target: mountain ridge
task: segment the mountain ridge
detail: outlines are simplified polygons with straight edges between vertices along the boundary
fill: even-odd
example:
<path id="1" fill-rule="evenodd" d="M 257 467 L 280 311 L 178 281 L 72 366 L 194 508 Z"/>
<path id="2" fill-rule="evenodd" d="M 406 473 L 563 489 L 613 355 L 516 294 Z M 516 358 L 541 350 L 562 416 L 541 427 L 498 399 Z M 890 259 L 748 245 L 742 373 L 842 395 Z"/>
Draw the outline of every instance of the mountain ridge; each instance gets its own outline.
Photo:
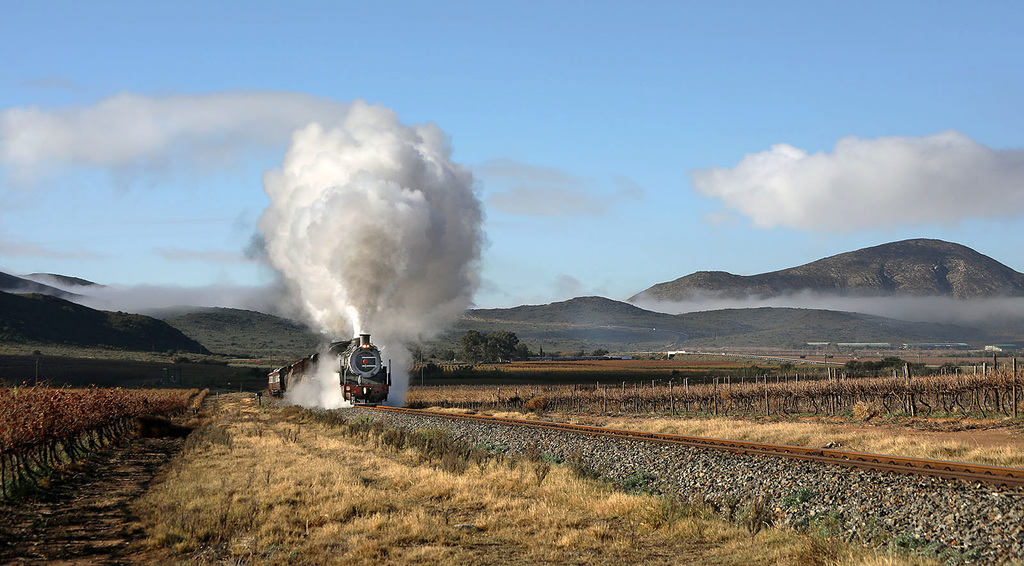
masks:
<path id="1" fill-rule="evenodd" d="M 627 301 L 653 300 L 674 302 L 710 297 L 736 299 L 748 297 L 762 299 L 808 292 L 853 296 L 940 296 L 961 299 L 989 298 L 1001 296 L 1024 297 L 1024 274 L 964 245 L 933 239 L 909 239 L 838 254 L 795 267 L 753 275 L 737 275 L 721 271 L 699 271 L 671 281 L 656 284 L 630 297 Z"/>
<path id="2" fill-rule="evenodd" d="M 764 307 L 708 310 L 673 315 L 646 310 L 631 304 L 601 297 L 581 297 L 544 305 L 535 305 L 498 309 L 473 309 L 457 322 L 450 336 L 455 337 L 467 330 L 486 332 L 501 330 L 515 332 L 522 341 L 542 344 L 544 348 L 566 350 L 619 347 L 623 350 L 669 350 L 702 347 L 733 346 L 797 347 L 810 342 L 887 342 L 896 347 L 904 343 L 923 342 L 959 342 L 979 344 L 983 342 L 1021 340 L 1024 335 L 997 333 L 975 327 L 929 322 L 912 322 L 874 315 L 833 310 L 786 307 Z"/>

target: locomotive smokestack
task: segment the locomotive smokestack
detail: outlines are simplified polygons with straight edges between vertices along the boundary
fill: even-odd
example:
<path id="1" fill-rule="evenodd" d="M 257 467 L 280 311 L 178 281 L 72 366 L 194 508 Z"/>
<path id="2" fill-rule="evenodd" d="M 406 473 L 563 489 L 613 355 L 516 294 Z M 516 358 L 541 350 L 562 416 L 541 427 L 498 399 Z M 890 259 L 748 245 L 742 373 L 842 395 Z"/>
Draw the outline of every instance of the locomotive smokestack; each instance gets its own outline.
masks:
<path id="1" fill-rule="evenodd" d="M 370 333 L 359 333 L 360 347 L 366 347 L 370 345 Z"/>

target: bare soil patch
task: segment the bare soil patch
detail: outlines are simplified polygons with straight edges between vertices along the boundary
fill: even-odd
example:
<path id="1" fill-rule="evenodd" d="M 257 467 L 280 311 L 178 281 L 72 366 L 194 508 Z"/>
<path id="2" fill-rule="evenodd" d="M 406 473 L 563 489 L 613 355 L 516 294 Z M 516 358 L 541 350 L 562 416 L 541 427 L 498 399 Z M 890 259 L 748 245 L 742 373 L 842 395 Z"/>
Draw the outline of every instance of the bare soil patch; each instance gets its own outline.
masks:
<path id="1" fill-rule="evenodd" d="M 118 445 L 101 450 L 57 476 L 43 482 L 39 489 L 20 501 L 0 505 L 0 564 L 27 564 L 40 563 L 62 565 L 108 564 L 135 564 L 148 562 L 147 558 L 134 549 L 131 541 L 141 538 L 130 512 L 129 503 L 145 491 L 159 469 L 182 447 L 184 440 L 180 438 L 147 438 L 137 437 Z"/>

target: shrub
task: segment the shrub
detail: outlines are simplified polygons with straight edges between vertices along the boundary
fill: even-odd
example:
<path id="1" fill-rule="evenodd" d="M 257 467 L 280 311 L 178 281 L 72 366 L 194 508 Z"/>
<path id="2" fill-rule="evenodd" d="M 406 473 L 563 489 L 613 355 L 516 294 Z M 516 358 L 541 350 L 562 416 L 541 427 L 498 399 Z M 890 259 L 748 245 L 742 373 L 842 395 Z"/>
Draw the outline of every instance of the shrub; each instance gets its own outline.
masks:
<path id="1" fill-rule="evenodd" d="M 536 396 L 526 401 L 524 405 L 523 404 L 524 409 L 535 412 L 540 412 L 546 410 L 548 405 L 548 402 L 546 398 L 542 396 Z"/>
<path id="2" fill-rule="evenodd" d="M 867 422 L 879 414 L 879 410 L 875 405 L 867 403 L 863 401 L 858 401 L 853 408 L 853 414 L 856 419 Z"/>

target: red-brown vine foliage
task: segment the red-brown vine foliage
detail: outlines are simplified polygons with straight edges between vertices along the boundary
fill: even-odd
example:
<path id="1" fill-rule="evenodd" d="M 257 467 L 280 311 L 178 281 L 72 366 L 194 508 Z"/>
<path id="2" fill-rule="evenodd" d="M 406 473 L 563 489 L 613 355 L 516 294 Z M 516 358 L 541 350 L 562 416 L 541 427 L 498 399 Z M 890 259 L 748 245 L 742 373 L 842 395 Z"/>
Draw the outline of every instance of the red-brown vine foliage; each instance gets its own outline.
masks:
<path id="1" fill-rule="evenodd" d="M 3 495 L 7 495 L 9 484 L 17 485 L 27 480 L 34 481 L 59 462 L 80 457 L 90 450 L 122 436 L 130 430 L 133 418 L 144 415 L 164 415 L 185 410 L 203 397 L 197 390 L 139 390 L 96 388 L 83 389 L 61 388 L 34 385 L 0 388 L 0 487 Z"/>

